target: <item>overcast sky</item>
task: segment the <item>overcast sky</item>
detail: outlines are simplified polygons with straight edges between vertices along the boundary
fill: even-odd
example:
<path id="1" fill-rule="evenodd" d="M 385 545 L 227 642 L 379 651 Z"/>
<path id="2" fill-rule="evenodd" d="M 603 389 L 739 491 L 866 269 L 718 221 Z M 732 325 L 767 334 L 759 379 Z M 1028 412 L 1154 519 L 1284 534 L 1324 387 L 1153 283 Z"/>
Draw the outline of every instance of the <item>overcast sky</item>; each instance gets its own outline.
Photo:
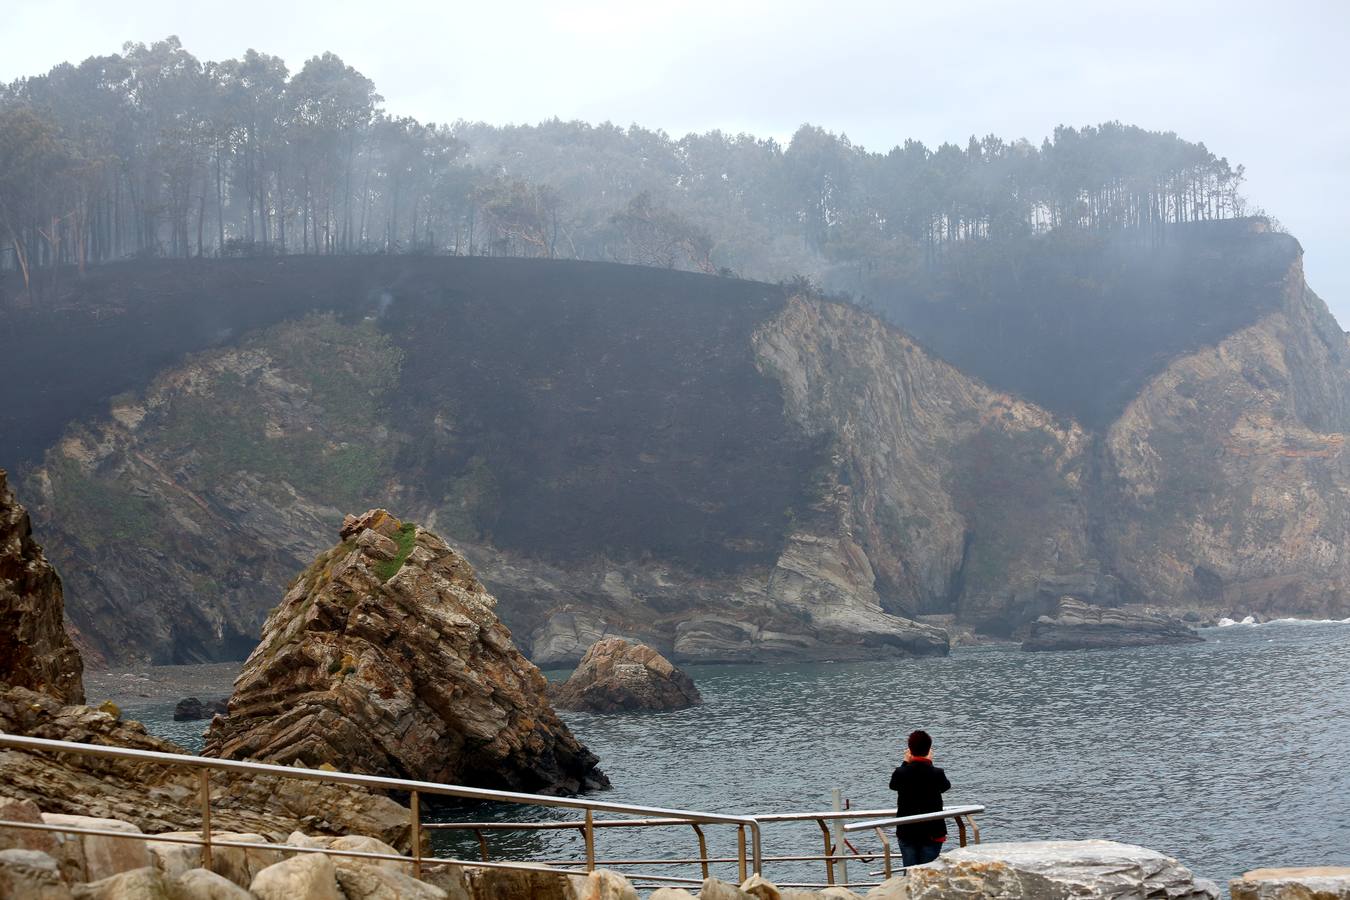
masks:
<path id="1" fill-rule="evenodd" d="M 117 51 L 125 40 L 150 41 L 175 33 L 198 58 L 221 60 L 253 47 L 283 57 L 294 71 L 310 56 L 330 49 L 375 81 L 390 111 L 432 121 L 532 122 L 554 116 L 662 128 L 674 135 L 717 128 L 786 138 L 804 121 L 845 133 L 869 149 L 884 150 L 910 136 L 932 144 L 990 133 L 1038 141 L 1056 126 L 1112 120 L 1175 131 L 1248 168 L 1247 195 L 1302 240 L 1310 282 L 1344 324 L 1350 321 L 1350 3 L 1345 0 L 1135 0 L 1129 4 L 1094 0 L 935 0 L 931 3 L 775 0 L 594 0 L 566 2 L 271 0 L 205 4 L 168 0 L 8 0 L 0 25 L 0 81 L 42 72 L 59 62 Z"/>

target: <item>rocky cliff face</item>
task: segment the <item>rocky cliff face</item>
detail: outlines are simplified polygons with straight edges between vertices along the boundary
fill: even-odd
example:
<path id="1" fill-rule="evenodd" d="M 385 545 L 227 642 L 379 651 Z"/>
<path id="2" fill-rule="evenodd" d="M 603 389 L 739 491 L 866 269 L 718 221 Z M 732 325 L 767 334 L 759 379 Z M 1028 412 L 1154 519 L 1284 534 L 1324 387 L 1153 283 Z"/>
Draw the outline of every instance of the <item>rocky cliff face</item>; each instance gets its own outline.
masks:
<path id="1" fill-rule="evenodd" d="M 1350 459 L 1346 456 L 1344 431 L 1350 427 L 1350 343 L 1322 302 L 1305 284 L 1299 264 L 1284 279 L 1279 309 L 1207 349 L 1179 358 L 1146 386 L 1103 437 L 1103 495 L 1098 502 L 1109 565 L 1141 595 L 1153 602 L 1245 613 L 1342 618 L 1350 612 Z"/>
<path id="2" fill-rule="evenodd" d="M 529 792 L 572 793 L 609 784 L 590 753 L 574 737 L 549 706 L 543 675 L 519 654 L 495 612 L 496 600 L 481 586 L 468 562 L 432 533 L 397 520 L 381 509 L 348 518 L 341 532 L 342 542 L 320 556 L 298 579 L 268 619 L 260 641 L 237 680 L 227 716 L 213 719 L 204 755 L 318 767 L 327 763 L 345 771 Z"/>
<path id="3" fill-rule="evenodd" d="M 39 691 L 66 703 L 83 703 L 82 658 L 65 631 L 62 583 L 33 537 L 29 516 L 9 487 L 6 472 L 0 468 L 0 683 Z"/>
<path id="4" fill-rule="evenodd" d="M 75 423 L 27 477 L 43 542 L 67 576 L 68 614 L 93 647 L 116 656 L 181 662 L 244 655 L 286 580 L 328 546 L 327 528 L 341 510 L 391 503 L 453 540 L 501 603 L 501 616 L 539 665 L 574 664 L 595 640 L 614 636 L 645 642 L 677 662 L 858 658 L 946 651 L 946 636 L 911 617 L 942 612 L 989 633 L 1008 634 L 1069 596 L 1108 607 L 1127 601 L 1221 613 L 1349 615 L 1350 577 L 1342 552 L 1350 510 L 1340 441 L 1350 410 L 1345 337 L 1303 281 L 1291 238 L 1244 234 L 1241 247 L 1260 263 L 1228 272 L 1227 255 L 1181 270 L 1161 306 L 1185 302 L 1188 283 L 1204 281 L 1195 310 L 1174 313 L 1173 359 L 1149 353 L 1144 331 L 1129 335 L 1128 404 L 1092 407 L 1108 423 L 1091 430 L 971 378 L 865 312 L 765 285 L 629 267 L 519 260 L 410 259 L 370 265 L 381 281 L 336 282 L 320 262 L 258 264 L 272 293 L 322 282 L 343 312 L 288 320 L 168 368 L 143 390 L 113 397 L 108 415 Z M 1105 257 L 1094 279 L 1135 262 Z M 1036 372 L 1074 379 L 1064 360 Z M 1222 293 L 1232 287 L 1236 307 L 1221 315 Z M 1214 322 L 1231 323 L 1213 345 Z M 1283 259 L 1285 279 L 1266 282 Z"/>

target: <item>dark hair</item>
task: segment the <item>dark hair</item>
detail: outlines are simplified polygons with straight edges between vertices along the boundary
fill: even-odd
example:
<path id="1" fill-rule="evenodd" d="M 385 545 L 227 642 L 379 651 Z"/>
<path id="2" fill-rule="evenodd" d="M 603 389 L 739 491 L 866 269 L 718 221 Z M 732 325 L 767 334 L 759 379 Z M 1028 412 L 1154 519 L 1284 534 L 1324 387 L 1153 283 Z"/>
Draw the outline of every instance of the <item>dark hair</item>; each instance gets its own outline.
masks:
<path id="1" fill-rule="evenodd" d="M 932 738 L 926 731 L 920 730 L 915 730 L 908 737 L 908 748 L 912 755 L 921 757 L 929 755 L 932 745 Z"/>

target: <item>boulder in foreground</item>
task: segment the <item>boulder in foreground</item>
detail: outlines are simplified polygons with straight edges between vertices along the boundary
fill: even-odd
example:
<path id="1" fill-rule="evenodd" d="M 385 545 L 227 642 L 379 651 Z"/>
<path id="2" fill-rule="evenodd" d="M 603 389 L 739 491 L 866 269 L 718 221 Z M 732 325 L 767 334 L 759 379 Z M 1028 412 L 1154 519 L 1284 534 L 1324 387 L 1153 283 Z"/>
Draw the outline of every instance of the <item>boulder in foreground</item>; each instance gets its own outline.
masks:
<path id="1" fill-rule="evenodd" d="M 435 535 L 380 509 L 344 521 L 340 542 L 304 571 L 265 623 L 262 638 L 237 679 L 227 716 L 214 719 L 204 755 L 318 767 L 327 764 L 346 771 L 528 792 L 573 793 L 609 785 L 594 755 L 576 740 L 548 703 L 546 680 L 517 650 L 495 611 L 496 599 L 483 588 L 469 563 Z"/>
<path id="2" fill-rule="evenodd" d="M 935 862 L 908 870 L 910 900 L 952 900 L 956 898 L 1016 898 L 1043 897 L 1158 898 L 1162 900 L 1218 900 L 1219 890 L 1212 882 L 1198 878 L 1177 860 L 1143 847 L 1103 840 L 977 844 L 942 854 Z"/>
<path id="3" fill-rule="evenodd" d="M 1204 640 L 1183 622 L 1167 616 L 1147 612 L 1098 607 L 1070 597 L 1062 597 L 1052 615 L 1042 616 L 1025 629 L 1022 649 L 1033 651 L 1083 649 L 1101 649 L 1193 643 Z"/>
<path id="4" fill-rule="evenodd" d="M 1232 900 L 1350 900 L 1350 867 L 1306 867 L 1302 868 L 1268 868 L 1251 871 L 1230 882 L 1230 893 Z"/>
<path id="5" fill-rule="evenodd" d="M 599 640 L 589 648 L 578 667 L 568 679 L 552 693 L 558 708 L 602 713 L 636 711 L 677 710 L 701 704 L 702 699 L 692 679 L 653 648 L 643 644 L 634 644 L 620 638 Z"/>

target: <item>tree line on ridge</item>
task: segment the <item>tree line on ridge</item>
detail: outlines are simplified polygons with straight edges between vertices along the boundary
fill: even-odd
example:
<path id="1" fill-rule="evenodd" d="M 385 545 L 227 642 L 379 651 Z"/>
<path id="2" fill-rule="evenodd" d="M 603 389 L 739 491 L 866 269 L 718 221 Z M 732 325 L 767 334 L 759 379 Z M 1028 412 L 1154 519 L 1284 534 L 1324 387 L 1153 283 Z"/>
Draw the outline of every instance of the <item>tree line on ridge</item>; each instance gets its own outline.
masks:
<path id="1" fill-rule="evenodd" d="M 787 142 L 717 131 L 674 138 L 659 130 L 558 120 L 505 128 L 477 122 L 427 123 L 387 112 L 373 82 L 331 52 L 313 57 L 292 73 L 283 60 L 251 49 L 238 59 L 202 62 L 172 37 L 0 85 L 0 268 L 17 270 L 30 297 L 52 289 L 58 268 L 128 258 L 327 254 L 400 253 L 584 258 L 772 279 L 842 267 L 895 272 L 941 265 L 957 246 L 1057 232 L 1134 233 L 1154 241 L 1168 225 L 1243 216 L 1242 168 L 1179 136 L 1111 122 L 1079 128 L 1062 126 L 1038 145 L 991 135 L 933 149 L 911 139 L 885 153 L 871 152 L 819 127 L 804 125 Z"/>

